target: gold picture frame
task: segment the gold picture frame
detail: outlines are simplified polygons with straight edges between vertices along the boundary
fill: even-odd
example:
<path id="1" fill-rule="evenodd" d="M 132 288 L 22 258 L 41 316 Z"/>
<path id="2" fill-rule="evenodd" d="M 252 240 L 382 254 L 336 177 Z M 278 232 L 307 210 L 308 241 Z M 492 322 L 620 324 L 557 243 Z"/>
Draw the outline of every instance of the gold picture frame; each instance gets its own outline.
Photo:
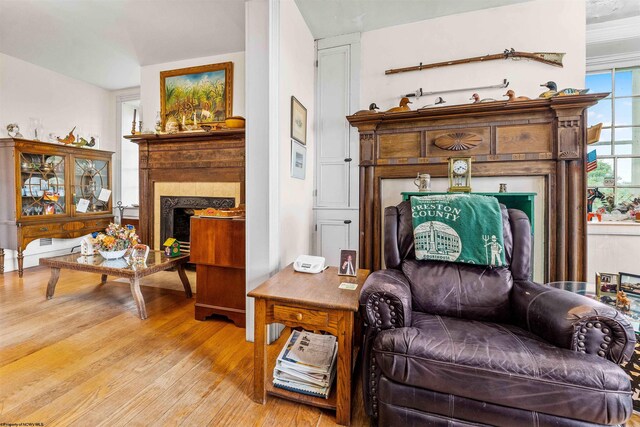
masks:
<path id="1" fill-rule="evenodd" d="M 304 145 L 306 145 L 307 137 L 307 110 L 300 101 L 293 96 L 291 96 L 291 138 Z"/>
<path id="2" fill-rule="evenodd" d="M 194 124 L 194 113 L 198 124 L 204 124 L 219 123 L 232 116 L 233 94 L 233 62 L 222 63 L 191 67 L 160 72 L 160 83 L 161 117 L 163 129 L 169 116 L 173 116 L 179 123 Z"/>
<path id="3" fill-rule="evenodd" d="M 604 273 L 596 272 L 596 294 L 599 301 L 612 305 L 616 305 L 617 294 L 620 289 L 620 276 L 616 273 Z"/>

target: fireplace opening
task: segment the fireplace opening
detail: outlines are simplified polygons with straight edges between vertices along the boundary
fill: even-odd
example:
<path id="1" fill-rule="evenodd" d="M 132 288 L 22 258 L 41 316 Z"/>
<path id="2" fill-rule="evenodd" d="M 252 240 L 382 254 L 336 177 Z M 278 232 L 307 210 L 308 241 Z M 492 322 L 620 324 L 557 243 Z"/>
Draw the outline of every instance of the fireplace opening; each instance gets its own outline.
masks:
<path id="1" fill-rule="evenodd" d="M 194 209 L 204 209 L 209 207 L 217 209 L 226 208 L 231 208 L 235 206 L 235 198 L 231 197 L 201 197 L 191 196 L 187 197 L 183 196 L 160 196 L 160 244 L 164 243 L 170 237 L 176 238 L 180 243 L 181 251 L 188 254 L 190 250 L 190 217 L 194 215 Z"/>

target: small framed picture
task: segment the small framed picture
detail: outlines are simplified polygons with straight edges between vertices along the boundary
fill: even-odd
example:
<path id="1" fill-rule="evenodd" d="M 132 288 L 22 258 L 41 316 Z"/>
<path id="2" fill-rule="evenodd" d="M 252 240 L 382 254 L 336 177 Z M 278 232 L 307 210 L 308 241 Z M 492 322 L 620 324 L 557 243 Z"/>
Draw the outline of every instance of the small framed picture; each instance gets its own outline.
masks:
<path id="1" fill-rule="evenodd" d="M 291 142 L 291 177 L 299 179 L 304 180 L 306 175 L 306 147 L 300 144 L 293 139 Z"/>
<path id="2" fill-rule="evenodd" d="M 614 273 L 596 273 L 596 295 L 601 302 L 611 305 L 616 305 L 616 300 L 620 282 L 619 281 L 619 275 Z"/>
<path id="3" fill-rule="evenodd" d="M 619 289 L 631 295 L 640 296 L 640 275 L 621 272 L 619 274 Z"/>
<path id="4" fill-rule="evenodd" d="M 356 265 L 357 257 L 357 252 L 354 250 L 341 250 L 340 258 L 339 271 L 339 275 L 353 276 L 357 276 L 357 263 Z"/>
<path id="5" fill-rule="evenodd" d="M 293 95 L 291 98 L 291 137 L 300 143 L 306 146 L 307 130 L 307 110 Z"/>

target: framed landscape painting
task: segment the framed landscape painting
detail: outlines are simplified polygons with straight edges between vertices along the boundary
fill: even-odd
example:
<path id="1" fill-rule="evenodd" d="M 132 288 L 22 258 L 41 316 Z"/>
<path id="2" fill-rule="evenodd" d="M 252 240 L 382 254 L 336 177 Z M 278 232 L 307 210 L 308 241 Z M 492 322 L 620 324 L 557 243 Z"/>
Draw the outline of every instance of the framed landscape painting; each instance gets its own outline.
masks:
<path id="1" fill-rule="evenodd" d="M 232 115 L 233 87 L 233 62 L 222 63 L 165 71 L 160 72 L 161 117 L 164 126 L 168 118 L 173 117 L 180 123 L 193 124 L 195 119 L 200 124 L 221 122 Z"/>
<path id="2" fill-rule="evenodd" d="M 307 132 L 307 111 L 305 107 L 293 96 L 291 98 L 291 137 L 300 143 L 306 146 Z"/>

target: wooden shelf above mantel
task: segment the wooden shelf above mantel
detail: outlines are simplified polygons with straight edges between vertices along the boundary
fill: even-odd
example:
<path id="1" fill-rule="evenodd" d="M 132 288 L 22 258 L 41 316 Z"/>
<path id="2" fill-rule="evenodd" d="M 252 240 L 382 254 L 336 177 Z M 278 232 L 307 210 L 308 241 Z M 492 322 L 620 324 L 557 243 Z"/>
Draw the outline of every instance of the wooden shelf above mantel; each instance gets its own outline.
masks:
<path id="1" fill-rule="evenodd" d="M 240 129 L 225 129 L 206 132 L 207 131 L 193 131 L 173 133 L 164 133 L 160 134 L 154 133 L 140 133 L 132 135 L 127 135 L 123 137 L 135 143 L 137 143 L 141 141 L 150 142 L 154 140 L 162 141 L 171 140 L 188 140 L 209 139 L 212 137 L 233 137 L 244 138 L 245 132 L 245 128 Z"/>
<path id="2" fill-rule="evenodd" d="M 498 101 L 482 103 L 475 103 L 426 108 L 402 112 L 387 112 L 355 114 L 346 117 L 350 124 L 362 130 L 369 129 L 374 129 L 380 124 L 412 121 L 426 119 L 472 117 L 501 114 L 517 114 L 526 112 L 573 108 L 585 108 L 593 105 L 610 94 L 607 93 L 590 94 L 558 97 L 547 99 L 538 98 L 524 101 Z"/>

